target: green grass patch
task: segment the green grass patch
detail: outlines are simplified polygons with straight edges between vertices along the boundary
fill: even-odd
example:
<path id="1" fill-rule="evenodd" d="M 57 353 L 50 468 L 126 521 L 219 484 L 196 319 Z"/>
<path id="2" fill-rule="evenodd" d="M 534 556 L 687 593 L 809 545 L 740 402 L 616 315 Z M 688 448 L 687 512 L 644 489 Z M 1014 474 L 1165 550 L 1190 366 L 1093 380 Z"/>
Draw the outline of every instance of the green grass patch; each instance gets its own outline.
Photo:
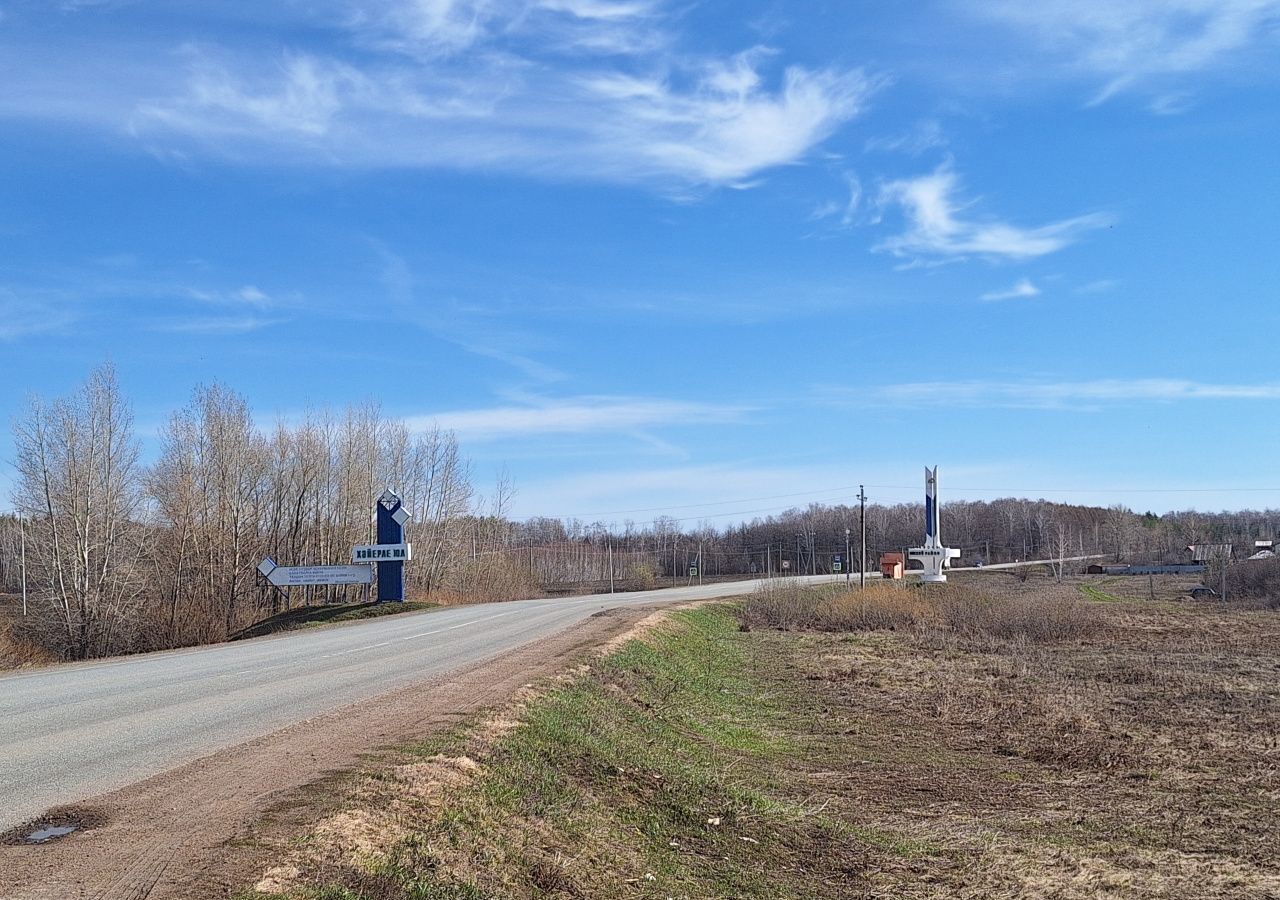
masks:
<path id="1" fill-rule="evenodd" d="M 318 606 L 300 607 L 277 614 L 254 624 L 233 635 L 231 640 L 259 637 L 274 633 L 310 627 L 441 608 L 439 604 L 424 602 L 382 603 L 372 602 L 359 604 L 338 604 Z"/>
<path id="2" fill-rule="evenodd" d="M 914 857 L 927 850 L 896 835 L 857 831 L 818 802 L 803 777 L 814 712 L 793 672 L 790 691 L 782 690 L 771 667 L 783 665 L 756 636 L 742 633 L 733 608 L 718 606 L 674 614 L 670 624 L 592 664 L 588 673 L 536 700 L 523 713 L 521 724 L 485 750 L 478 773 L 441 804 L 408 805 L 394 815 L 414 817 L 407 835 L 373 858 L 326 874 L 305 897 L 402 898 L 577 897 L 831 897 L 833 884 L 855 885 L 853 853 L 866 845 Z M 405 759 L 461 752 L 461 733 L 405 749 Z"/>
<path id="3" fill-rule="evenodd" d="M 1094 585 L 1086 584 L 1080 584 L 1079 588 L 1086 598 L 1093 602 L 1110 603 L 1121 603 L 1126 602 L 1124 599 L 1104 591 Z"/>

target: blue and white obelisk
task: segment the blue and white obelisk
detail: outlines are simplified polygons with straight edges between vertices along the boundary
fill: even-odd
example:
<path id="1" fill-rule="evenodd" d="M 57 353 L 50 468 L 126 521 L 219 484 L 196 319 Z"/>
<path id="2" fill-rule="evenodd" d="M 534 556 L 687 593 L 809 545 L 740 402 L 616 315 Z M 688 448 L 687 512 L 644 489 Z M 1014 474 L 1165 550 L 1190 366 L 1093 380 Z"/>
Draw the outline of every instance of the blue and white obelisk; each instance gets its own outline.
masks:
<path id="1" fill-rule="evenodd" d="M 938 485 L 937 466 L 932 469 L 925 467 L 926 494 L 925 499 L 925 546 L 909 549 L 909 559 L 921 561 L 924 567 L 920 577 L 921 581 L 927 583 L 941 583 L 946 581 L 947 577 L 944 570 L 950 566 L 950 560 L 960 557 L 960 550 L 943 546 L 940 535 L 940 517 L 937 493 Z"/>

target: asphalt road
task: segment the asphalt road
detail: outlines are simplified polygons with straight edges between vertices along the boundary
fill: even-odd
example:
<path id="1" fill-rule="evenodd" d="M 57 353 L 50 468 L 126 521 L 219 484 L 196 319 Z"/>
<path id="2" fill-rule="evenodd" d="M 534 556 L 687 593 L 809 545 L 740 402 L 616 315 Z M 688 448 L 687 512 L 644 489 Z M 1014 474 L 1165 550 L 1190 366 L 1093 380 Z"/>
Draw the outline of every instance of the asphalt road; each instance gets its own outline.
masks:
<path id="1" fill-rule="evenodd" d="M 0 677 L 0 832 L 26 821 L 52 807 L 82 801 L 307 718 L 497 656 L 516 647 L 565 629 L 601 610 L 619 606 L 742 595 L 755 589 L 754 581 L 619 594 L 466 606 L 215 646 L 68 665 Z M 794 581 L 832 581 L 830 575 Z"/>

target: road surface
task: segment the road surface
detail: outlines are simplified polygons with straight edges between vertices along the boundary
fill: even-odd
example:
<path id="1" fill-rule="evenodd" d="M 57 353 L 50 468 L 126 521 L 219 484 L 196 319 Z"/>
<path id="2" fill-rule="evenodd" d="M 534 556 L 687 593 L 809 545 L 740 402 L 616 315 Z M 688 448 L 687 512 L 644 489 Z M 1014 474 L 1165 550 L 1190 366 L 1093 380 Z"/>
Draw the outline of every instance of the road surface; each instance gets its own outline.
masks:
<path id="1" fill-rule="evenodd" d="M 55 806 L 79 802 L 310 717 L 494 657 L 567 628 L 601 610 L 614 607 L 731 596 L 752 592 L 758 582 L 750 581 L 619 594 L 466 606 L 228 644 L 54 667 L 0 677 L 0 833 Z M 791 581 L 832 581 L 831 575 Z"/>

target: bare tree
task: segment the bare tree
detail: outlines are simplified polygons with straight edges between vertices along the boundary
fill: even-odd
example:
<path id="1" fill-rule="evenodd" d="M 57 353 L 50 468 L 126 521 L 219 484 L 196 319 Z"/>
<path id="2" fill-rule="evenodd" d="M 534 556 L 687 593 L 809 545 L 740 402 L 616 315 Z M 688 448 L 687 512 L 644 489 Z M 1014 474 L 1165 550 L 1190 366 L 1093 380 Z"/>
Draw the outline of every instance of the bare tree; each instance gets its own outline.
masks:
<path id="1" fill-rule="evenodd" d="M 25 416 L 14 425 L 18 475 L 13 499 L 19 511 L 30 520 L 29 562 L 40 591 L 36 612 L 47 643 L 67 658 L 79 659 L 129 649 L 137 629 L 142 583 L 140 562 L 144 534 L 138 523 L 141 500 L 138 446 L 132 431 L 132 413 L 122 399 L 113 368 L 105 366 L 91 373 L 84 385 L 71 396 L 48 403 L 33 398 Z"/>

